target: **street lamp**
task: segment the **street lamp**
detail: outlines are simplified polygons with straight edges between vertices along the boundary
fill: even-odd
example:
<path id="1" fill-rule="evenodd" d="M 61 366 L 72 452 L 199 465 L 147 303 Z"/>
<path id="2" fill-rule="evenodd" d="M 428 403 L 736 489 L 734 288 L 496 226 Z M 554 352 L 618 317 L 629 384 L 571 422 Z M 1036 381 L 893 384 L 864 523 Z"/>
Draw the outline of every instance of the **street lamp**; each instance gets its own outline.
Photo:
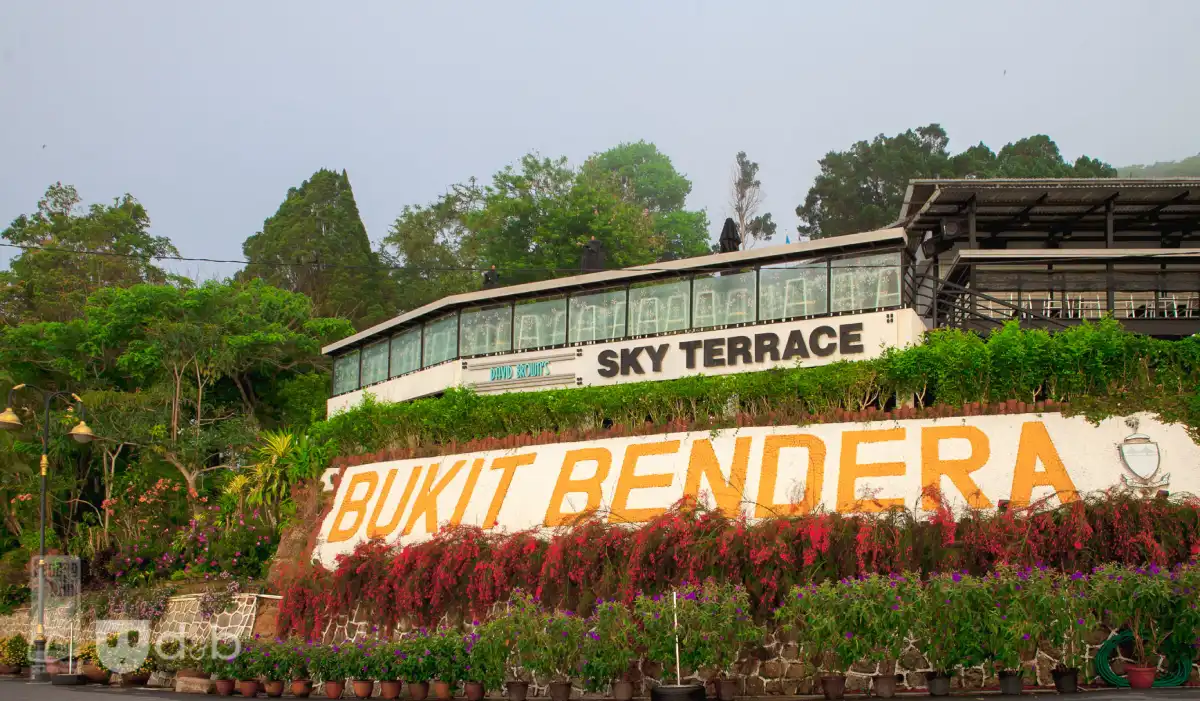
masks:
<path id="1" fill-rule="evenodd" d="M 13 431 L 21 429 L 23 425 L 19 417 L 12 408 L 14 393 L 25 388 L 38 391 L 44 398 L 44 421 L 41 434 L 42 450 L 40 461 L 40 543 L 38 565 L 38 621 L 34 643 L 35 653 L 31 678 L 35 681 L 49 681 L 45 663 L 46 639 L 45 635 L 44 596 L 45 581 L 44 574 L 46 555 L 47 478 L 50 416 L 51 406 L 55 398 L 69 398 L 79 408 L 80 420 L 67 434 L 80 444 L 89 443 L 95 436 L 84 420 L 84 404 L 77 394 L 45 390 L 20 383 L 10 389 L 6 408 L 0 415 L 0 429 Z"/>

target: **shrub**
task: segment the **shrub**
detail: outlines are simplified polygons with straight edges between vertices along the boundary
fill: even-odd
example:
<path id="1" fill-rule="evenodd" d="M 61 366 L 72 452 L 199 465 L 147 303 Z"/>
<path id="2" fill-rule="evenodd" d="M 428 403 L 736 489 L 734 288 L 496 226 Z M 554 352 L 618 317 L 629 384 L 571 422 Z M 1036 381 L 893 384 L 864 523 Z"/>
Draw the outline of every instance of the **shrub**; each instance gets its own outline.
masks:
<path id="1" fill-rule="evenodd" d="M 353 675 L 353 669 L 347 669 L 347 661 L 341 646 L 337 645 L 327 646 L 314 646 L 308 658 L 308 668 L 314 680 L 324 682 L 344 682 Z"/>
<path id="2" fill-rule="evenodd" d="M 398 644 L 401 661 L 396 671 L 398 678 L 410 683 L 429 682 L 434 680 L 436 672 L 433 644 L 428 633 L 425 629 L 405 635 Z"/>
<path id="3" fill-rule="evenodd" d="M 834 674 L 844 674 L 858 660 L 868 656 L 872 648 L 872 636 L 864 631 L 858 592 L 854 591 L 852 582 L 828 582 L 796 588 L 792 597 L 777 610 L 777 616 L 787 630 L 797 633 L 803 653 L 816 668 Z"/>
<path id="4" fill-rule="evenodd" d="M 581 650 L 582 658 L 581 674 L 586 689 L 593 692 L 601 692 L 613 681 L 624 680 L 637 660 L 638 652 L 638 629 L 629 608 L 621 603 L 613 601 L 601 601 L 584 626 L 589 629 L 584 636 Z"/>
<path id="5" fill-rule="evenodd" d="M 5 665 L 13 667 L 22 667 L 27 665 L 29 661 L 30 648 L 29 643 L 23 635 L 17 634 L 0 639 L 0 665 Z"/>
<path id="6" fill-rule="evenodd" d="M 463 670 L 464 680 L 481 683 L 485 690 L 500 690 L 505 680 L 506 664 L 510 653 L 502 630 L 491 628 L 489 624 L 479 625 L 475 622 L 474 628 L 463 637 L 465 664 Z"/>
<path id="7" fill-rule="evenodd" d="M 641 595 L 634 601 L 634 612 L 642 631 L 641 641 L 648 659 L 661 664 L 666 671 L 676 667 L 675 647 L 676 617 L 678 625 L 680 672 L 701 671 L 716 676 L 729 673 L 746 645 L 761 642 L 765 631 L 752 620 L 749 599 L 744 589 L 738 586 L 709 580 L 702 585 L 685 585 L 673 596 L 657 595 L 649 596 Z"/>
<path id="8" fill-rule="evenodd" d="M 994 627 L 989 618 L 997 615 L 979 578 L 955 572 L 932 576 L 923 588 L 920 602 L 914 613 L 913 632 L 919 640 L 919 647 L 933 670 L 949 674 L 964 666 L 972 666 L 983 662 L 987 654 L 987 631 Z"/>
<path id="9" fill-rule="evenodd" d="M 861 652 L 862 660 L 877 663 L 893 663 L 899 659 L 905 645 L 920 599 L 920 582 L 907 575 L 893 574 L 886 576 L 874 574 L 866 577 L 847 581 L 844 586 L 850 596 L 848 602 L 850 606 L 848 627 L 862 643 Z M 881 671 L 885 674 L 890 673 L 887 669 Z"/>
<path id="10" fill-rule="evenodd" d="M 585 628 L 584 619 L 568 611 L 544 611 L 540 629 L 535 634 L 534 648 L 527 664 L 531 672 L 544 676 L 553 682 L 569 681 L 578 671 L 581 657 L 580 646 Z"/>
<path id="11" fill-rule="evenodd" d="M 1157 666 L 1159 655 L 1182 652 L 1193 653 L 1199 621 L 1196 605 L 1200 577 L 1195 565 L 1184 565 L 1169 570 L 1155 565 L 1132 568 L 1112 566 L 1100 568 L 1091 579 L 1098 609 L 1104 612 L 1104 620 L 1111 628 L 1128 627 L 1133 637 L 1134 660 L 1144 666 Z"/>
<path id="12" fill-rule="evenodd" d="M 984 579 L 982 605 L 989 610 L 994 609 L 994 613 L 984 619 L 990 624 L 985 633 L 986 637 L 985 646 L 988 658 L 994 663 L 998 671 L 1014 672 L 1020 670 L 1023 659 L 1035 653 L 1037 643 L 1044 635 L 1046 621 L 1039 615 L 1044 604 L 1039 598 L 1041 594 L 1037 578 L 1031 585 L 1029 573 L 1025 572 L 1019 573 L 1010 568 L 1003 568 L 992 573 Z"/>
<path id="13" fill-rule="evenodd" d="M 454 685 L 465 678 L 466 655 L 464 641 L 459 632 L 448 628 L 441 628 L 427 637 L 426 641 L 431 653 L 432 679 Z"/>
<path id="14" fill-rule="evenodd" d="M 367 657 L 367 678 L 382 681 L 397 681 L 403 679 L 401 657 L 403 650 L 401 646 L 397 644 L 380 642 L 372 646 Z"/>

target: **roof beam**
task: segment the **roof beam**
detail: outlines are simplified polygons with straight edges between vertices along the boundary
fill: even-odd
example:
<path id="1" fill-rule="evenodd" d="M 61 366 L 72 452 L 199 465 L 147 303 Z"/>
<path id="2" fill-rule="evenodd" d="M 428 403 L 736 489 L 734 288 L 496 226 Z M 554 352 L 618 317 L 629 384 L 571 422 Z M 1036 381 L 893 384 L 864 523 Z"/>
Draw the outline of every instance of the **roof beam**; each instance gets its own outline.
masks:
<path id="1" fill-rule="evenodd" d="M 1106 207 L 1111 202 L 1115 203 L 1119 196 L 1120 192 L 1115 192 L 1103 200 L 1091 206 L 1089 209 L 1073 218 L 1073 219 L 1058 226 L 1053 231 L 1065 231 L 1071 229 L 1073 226 L 1089 216 Z"/>
<path id="2" fill-rule="evenodd" d="M 1032 210 L 1041 205 L 1048 199 L 1050 192 L 1045 192 L 1033 202 L 1026 206 L 1021 212 L 999 225 L 986 229 L 992 234 L 998 233 L 1006 230 L 1013 225 L 1027 220 Z"/>
<path id="3" fill-rule="evenodd" d="M 1165 209 L 1182 201 L 1188 198 L 1190 191 L 1185 190 L 1177 196 L 1166 202 L 1161 203 L 1153 207 L 1149 210 L 1134 217 L 1117 223 L 1116 226 L 1121 227 L 1128 226 L 1154 216 Z"/>

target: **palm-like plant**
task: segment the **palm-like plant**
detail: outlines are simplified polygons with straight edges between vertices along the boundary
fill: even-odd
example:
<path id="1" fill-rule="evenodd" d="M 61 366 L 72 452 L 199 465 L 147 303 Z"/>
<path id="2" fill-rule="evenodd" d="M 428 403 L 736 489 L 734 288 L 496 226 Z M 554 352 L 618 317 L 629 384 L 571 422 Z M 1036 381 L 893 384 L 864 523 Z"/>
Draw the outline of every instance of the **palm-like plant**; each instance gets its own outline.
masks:
<path id="1" fill-rule="evenodd" d="M 289 499 L 292 485 L 298 482 L 316 477 L 328 461 L 330 451 L 328 445 L 311 442 L 306 435 L 297 436 L 285 431 L 264 431 L 260 437 L 260 444 L 252 454 L 254 462 L 229 480 L 225 488 L 225 495 L 238 498 L 239 506 L 258 509 L 272 526 L 278 525 L 279 516 L 282 505 Z"/>

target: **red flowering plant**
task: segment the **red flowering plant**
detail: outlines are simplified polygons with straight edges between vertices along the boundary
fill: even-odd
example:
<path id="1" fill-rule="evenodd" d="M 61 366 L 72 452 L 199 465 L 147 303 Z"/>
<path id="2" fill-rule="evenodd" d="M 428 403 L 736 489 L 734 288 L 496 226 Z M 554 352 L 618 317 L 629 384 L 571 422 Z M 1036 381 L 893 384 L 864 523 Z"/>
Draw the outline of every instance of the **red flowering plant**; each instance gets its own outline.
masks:
<path id="1" fill-rule="evenodd" d="M 629 529 L 612 523 L 598 513 L 586 513 L 555 533 L 548 545 L 543 566 L 534 590 L 536 596 L 547 605 L 554 605 L 586 612 L 597 598 L 615 599 L 622 590 L 622 580 L 629 567 L 629 544 L 631 536 Z"/>

